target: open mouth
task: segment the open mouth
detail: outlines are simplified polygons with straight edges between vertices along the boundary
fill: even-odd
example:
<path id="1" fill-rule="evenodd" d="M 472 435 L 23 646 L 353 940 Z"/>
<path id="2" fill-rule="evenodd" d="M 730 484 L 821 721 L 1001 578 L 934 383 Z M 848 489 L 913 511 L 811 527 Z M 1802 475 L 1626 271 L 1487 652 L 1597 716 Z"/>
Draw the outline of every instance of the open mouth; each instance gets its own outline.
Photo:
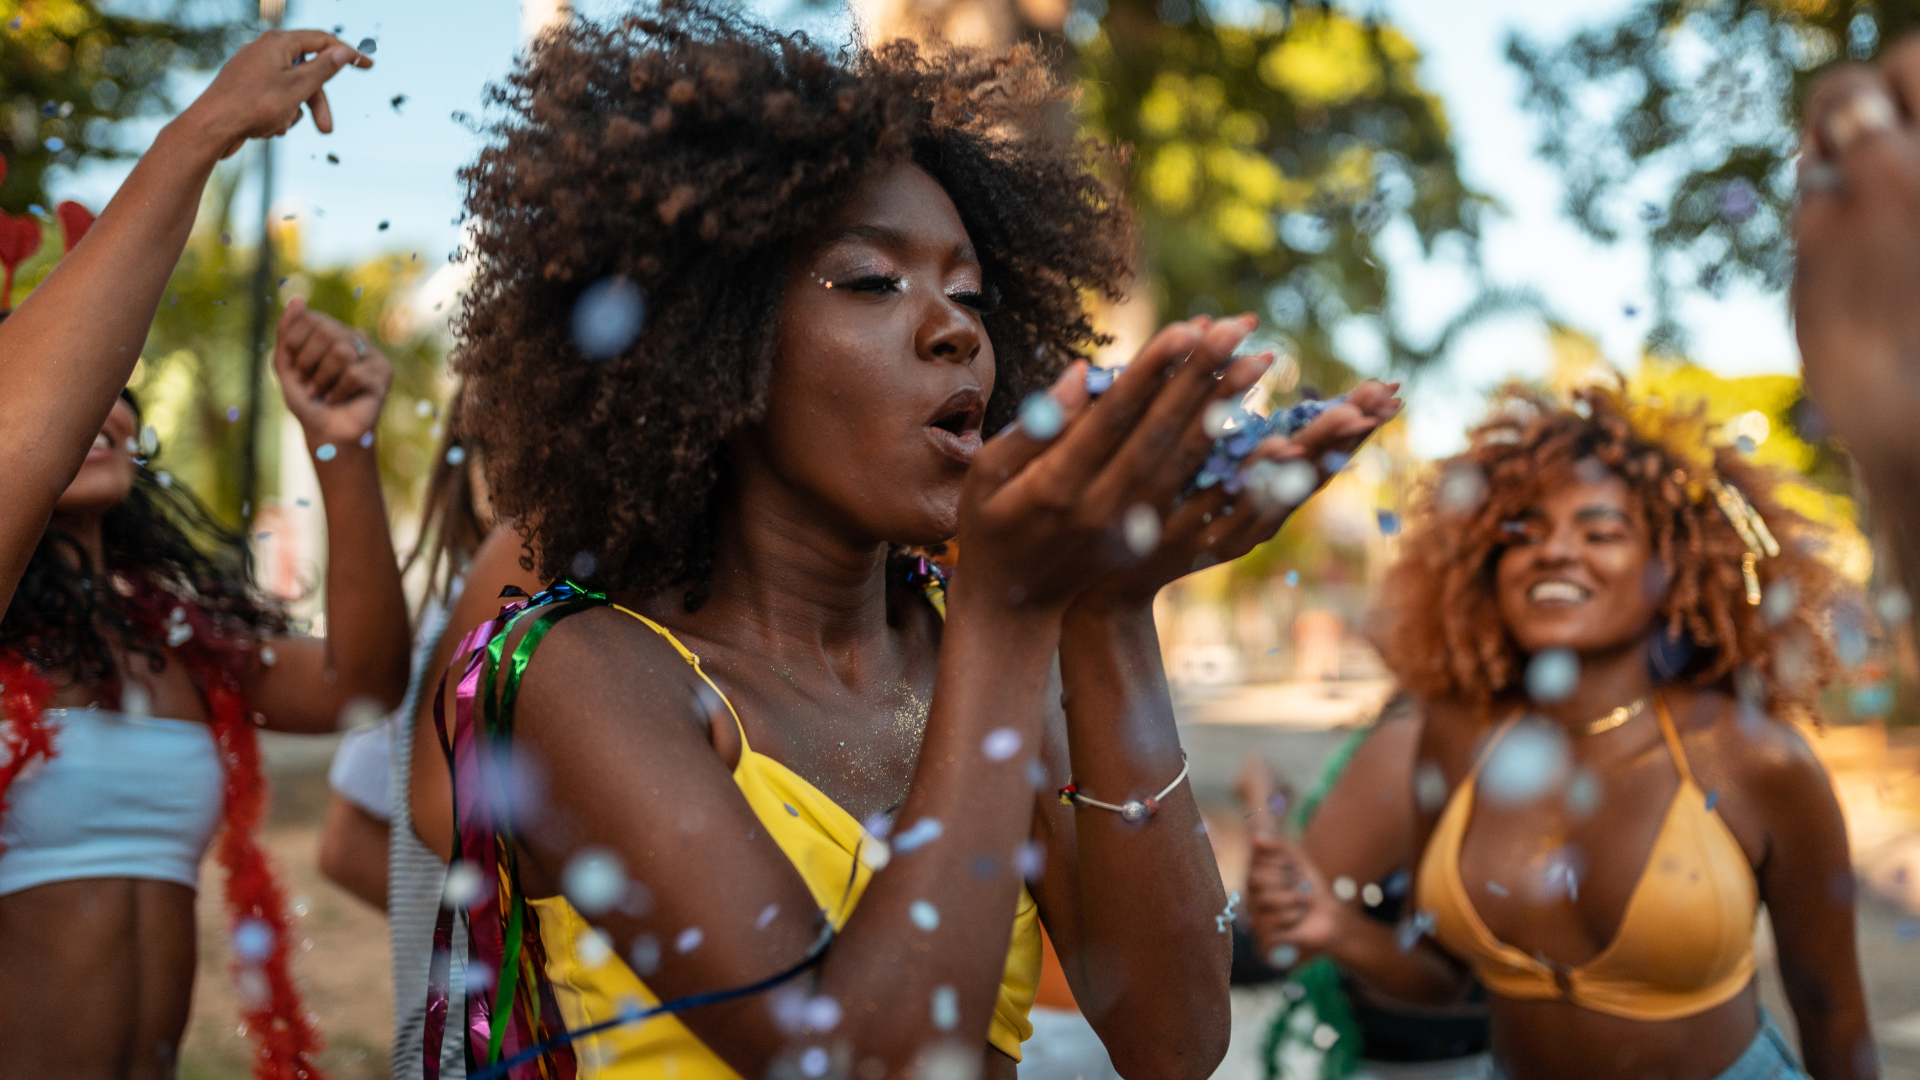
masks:
<path id="1" fill-rule="evenodd" d="M 960 464 L 969 464 L 982 444 L 981 432 L 986 402 L 984 393 L 976 387 L 968 387 L 949 397 L 925 428 L 929 439 L 942 453 Z"/>
<path id="2" fill-rule="evenodd" d="M 97 434 L 89 450 L 85 460 L 90 461 L 102 460 L 110 456 L 113 448 L 111 439 L 103 432 Z"/>
<path id="3" fill-rule="evenodd" d="M 1549 580 L 1536 583 L 1527 593 L 1530 602 L 1545 604 L 1574 604 L 1583 602 L 1591 598 L 1592 594 L 1590 590 L 1572 582 L 1561 580 Z"/>

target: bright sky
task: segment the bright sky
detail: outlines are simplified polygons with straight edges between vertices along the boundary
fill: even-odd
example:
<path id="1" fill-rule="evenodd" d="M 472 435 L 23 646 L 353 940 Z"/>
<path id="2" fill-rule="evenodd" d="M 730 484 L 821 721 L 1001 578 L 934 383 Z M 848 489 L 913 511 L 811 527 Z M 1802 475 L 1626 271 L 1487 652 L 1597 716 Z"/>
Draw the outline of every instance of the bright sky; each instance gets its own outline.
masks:
<path id="1" fill-rule="evenodd" d="M 482 86 L 507 72 L 522 35 L 519 0 L 293 0 L 288 24 L 339 28 L 349 42 L 371 36 L 379 43 L 373 72 L 344 72 L 329 89 L 339 130 L 325 137 L 304 124 L 278 146 L 276 214 L 298 214 L 309 262 L 357 262 L 383 252 L 419 252 L 423 260 L 443 260 L 458 242 L 459 168 L 472 157 L 480 141 L 451 116 L 479 111 Z M 1644 249 L 1630 242 L 1604 249 L 1590 244 L 1560 215 L 1554 175 L 1532 157 L 1533 125 L 1519 109 L 1519 79 L 1502 55 L 1509 30 L 1554 40 L 1631 5 L 1621 0 L 1456 0 L 1383 0 L 1377 6 L 1425 51 L 1425 79 L 1446 104 L 1468 182 L 1505 207 L 1486 229 L 1483 257 L 1492 280 L 1540 289 L 1564 320 L 1596 336 L 1613 362 L 1631 369 L 1647 316 Z M 1463 427 L 1477 415 L 1484 392 L 1508 377 L 1542 374 L 1547 364 L 1546 341 L 1537 323 L 1514 319 L 1490 326 L 1463 339 L 1445 363 L 1409 390 L 1409 417 L 1416 451 L 1440 455 L 1460 446 Z M 1793 371 L 1798 365 L 1781 298 L 1733 291 L 1726 300 L 1694 302 L 1685 312 L 1697 359 L 1722 374 Z M 1397 259 L 1401 308 L 1415 327 L 1438 325 L 1464 294 L 1459 270 Z M 59 195 L 101 206 L 126 171 L 114 165 L 55 182 Z M 833 36 L 844 23 L 829 12 L 810 15 L 796 0 L 752 0 L 767 16 Z M 245 220 L 257 215 L 258 192 L 249 185 L 239 195 Z M 585 0 L 588 13 L 619 8 L 618 0 Z"/>

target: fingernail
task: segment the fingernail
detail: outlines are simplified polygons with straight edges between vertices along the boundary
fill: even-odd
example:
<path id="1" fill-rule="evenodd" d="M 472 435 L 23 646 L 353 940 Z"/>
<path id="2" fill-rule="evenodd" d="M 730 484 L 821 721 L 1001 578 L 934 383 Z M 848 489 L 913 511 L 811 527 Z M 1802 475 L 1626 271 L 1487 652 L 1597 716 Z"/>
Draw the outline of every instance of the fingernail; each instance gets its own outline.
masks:
<path id="1" fill-rule="evenodd" d="M 344 65 L 355 60 L 358 55 L 353 49 L 344 45 L 338 45 L 331 48 L 328 52 L 328 59 L 337 64 Z"/>

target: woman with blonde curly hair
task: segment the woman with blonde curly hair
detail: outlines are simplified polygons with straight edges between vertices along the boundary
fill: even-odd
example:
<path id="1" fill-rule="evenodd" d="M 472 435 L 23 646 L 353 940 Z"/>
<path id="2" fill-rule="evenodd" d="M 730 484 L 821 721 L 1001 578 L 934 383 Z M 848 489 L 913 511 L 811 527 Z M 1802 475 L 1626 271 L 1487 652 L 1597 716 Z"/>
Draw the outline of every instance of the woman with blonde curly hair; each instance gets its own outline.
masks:
<path id="1" fill-rule="evenodd" d="M 1387 663 L 1418 703 L 1421 725 L 1413 777 L 1415 876 L 1408 919 L 1397 928 L 1359 917 L 1350 877 L 1330 888 L 1318 868 L 1281 839 L 1258 841 L 1249 901 L 1257 937 L 1268 954 L 1325 953 L 1374 988 L 1407 1001 L 1452 1001 L 1475 975 L 1490 995 L 1495 1073 L 1515 1077 L 1788 1077 L 1804 1075 L 1783 1035 L 1758 1005 L 1753 944 L 1759 904 L 1767 905 L 1808 1072 L 1822 1080 L 1878 1074 L 1856 961 L 1847 837 L 1828 779 L 1788 719 L 1809 716 L 1815 694 L 1837 665 L 1826 637 L 1846 598 L 1819 553 L 1817 528 L 1775 500 L 1776 480 L 1725 446 L 1712 446 L 1702 418 L 1594 387 L 1565 403 L 1517 389 L 1504 393 L 1463 454 L 1440 465 L 1383 589 L 1380 638 Z"/>

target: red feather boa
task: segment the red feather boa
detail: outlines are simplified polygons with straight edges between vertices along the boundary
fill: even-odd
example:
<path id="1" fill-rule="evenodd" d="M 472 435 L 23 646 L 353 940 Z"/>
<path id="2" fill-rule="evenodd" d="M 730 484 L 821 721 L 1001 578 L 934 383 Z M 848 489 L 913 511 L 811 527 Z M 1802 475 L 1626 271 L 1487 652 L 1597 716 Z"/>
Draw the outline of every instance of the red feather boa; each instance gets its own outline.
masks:
<path id="1" fill-rule="evenodd" d="M 250 964 L 235 948 L 231 971 L 239 988 L 244 1026 L 258 1044 L 252 1073 L 256 1080 L 325 1080 L 315 1061 L 322 1047 L 288 970 L 289 926 L 284 892 L 256 838 L 268 795 L 249 707 L 241 693 L 239 675 L 251 649 L 229 636 L 195 606 L 149 585 L 136 585 L 126 604 L 138 630 L 150 640 L 168 640 L 170 627 L 185 624 L 193 635 L 170 649 L 194 678 L 206 701 L 209 725 L 224 765 L 224 827 L 217 846 L 219 860 L 226 873 L 225 894 L 233 931 L 256 922 L 270 932 L 267 955 Z M 0 736 L 0 750 L 8 755 L 0 768 L 0 809 L 12 782 L 32 759 L 52 757 L 56 751 L 43 711 L 52 689 L 47 678 L 18 656 L 0 652 L 0 705 L 7 721 Z"/>

